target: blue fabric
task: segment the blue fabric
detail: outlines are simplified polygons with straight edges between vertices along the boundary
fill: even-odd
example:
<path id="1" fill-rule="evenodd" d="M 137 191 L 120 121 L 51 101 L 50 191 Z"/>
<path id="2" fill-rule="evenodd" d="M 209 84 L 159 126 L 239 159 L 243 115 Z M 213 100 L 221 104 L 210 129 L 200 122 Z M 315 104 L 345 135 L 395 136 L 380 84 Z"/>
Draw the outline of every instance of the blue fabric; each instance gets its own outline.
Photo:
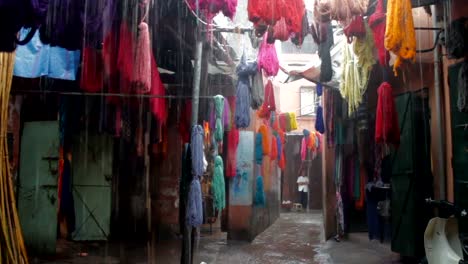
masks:
<path id="1" fill-rule="evenodd" d="M 23 46 L 17 46 L 14 70 L 14 75 L 19 77 L 28 78 L 38 78 L 42 76 L 47 76 L 51 78 L 75 81 L 80 60 L 80 51 L 71 51 L 58 47 L 51 47 L 42 43 L 39 37 L 39 31 L 37 31 L 30 42 Z M 28 33 L 30 31 L 24 28 L 20 30 L 20 39 L 24 38 Z"/>
<path id="2" fill-rule="evenodd" d="M 191 138 L 191 149 L 192 167 L 192 171 L 194 178 L 200 177 L 203 175 L 204 171 L 204 167 L 203 160 L 204 156 L 203 143 L 203 136 L 204 132 L 202 127 L 199 125 L 197 125 L 193 127 Z"/>
<path id="3" fill-rule="evenodd" d="M 375 239 L 382 239 L 380 232 L 380 229 L 381 221 L 379 216 L 377 206 L 378 208 L 378 201 L 377 197 L 367 190 L 366 189 L 367 211 L 368 232 L 369 238 L 370 240 Z"/>
<path id="4" fill-rule="evenodd" d="M 241 61 L 237 68 L 237 72 L 238 78 L 236 98 L 237 97 L 236 103 L 235 120 L 237 128 L 247 128 L 250 124 L 251 89 L 250 84 L 250 77 L 255 75 L 257 72 L 257 62 L 247 63 L 243 55 Z"/>
<path id="5" fill-rule="evenodd" d="M 276 134 L 277 147 L 277 151 L 278 155 L 277 160 L 279 161 L 281 160 L 282 148 L 282 144 L 281 139 L 278 134 L 277 136 Z"/>
<path id="6" fill-rule="evenodd" d="M 186 222 L 188 226 L 197 227 L 201 226 L 203 223 L 203 207 L 201 187 L 199 179 L 196 176 L 192 181 L 190 187 L 188 198 L 188 202 L 186 212 Z"/>
<path id="7" fill-rule="evenodd" d="M 323 88 L 322 84 L 318 83 L 316 87 L 316 93 L 318 97 L 322 96 L 323 92 Z"/>
<path id="8" fill-rule="evenodd" d="M 323 115 L 323 110 L 322 106 L 317 106 L 316 114 L 317 112 L 315 127 L 316 131 L 317 131 L 322 134 L 325 132 L 325 127 Z"/>

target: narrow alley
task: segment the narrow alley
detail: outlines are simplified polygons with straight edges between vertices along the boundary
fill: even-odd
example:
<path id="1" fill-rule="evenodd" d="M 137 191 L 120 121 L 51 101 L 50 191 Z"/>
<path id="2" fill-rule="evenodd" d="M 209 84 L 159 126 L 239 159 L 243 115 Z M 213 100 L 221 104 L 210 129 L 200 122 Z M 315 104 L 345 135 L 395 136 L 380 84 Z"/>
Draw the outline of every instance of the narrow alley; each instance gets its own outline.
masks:
<path id="1" fill-rule="evenodd" d="M 398 264 L 468 264 L 468 30 L 468 0 L 0 0 L 0 264 Z"/>
<path id="2" fill-rule="evenodd" d="M 206 230 L 201 234 L 199 243 L 195 250 L 194 263 L 219 264 L 351 264 L 395 264 L 400 263 L 397 255 L 391 252 L 388 243 L 382 244 L 377 241 L 369 242 L 365 233 L 355 234 L 340 242 L 332 240 L 325 242 L 323 235 L 323 221 L 321 213 L 317 211 L 306 213 L 283 213 L 276 222 L 251 242 L 230 241 L 226 239 L 226 235 L 213 228 L 211 235 L 205 235 Z M 118 244 L 76 246 L 72 248 L 65 248 L 54 260 L 36 259 L 31 263 L 44 264 L 78 264 L 101 263 L 107 264 L 128 263 L 143 264 L 150 263 L 158 263 L 175 264 L 180 262 L 180 251 L 181 240 L 156 245 L 154 258 L 152 262 L 146 260 L 144 245 L 123 246 Z"/>

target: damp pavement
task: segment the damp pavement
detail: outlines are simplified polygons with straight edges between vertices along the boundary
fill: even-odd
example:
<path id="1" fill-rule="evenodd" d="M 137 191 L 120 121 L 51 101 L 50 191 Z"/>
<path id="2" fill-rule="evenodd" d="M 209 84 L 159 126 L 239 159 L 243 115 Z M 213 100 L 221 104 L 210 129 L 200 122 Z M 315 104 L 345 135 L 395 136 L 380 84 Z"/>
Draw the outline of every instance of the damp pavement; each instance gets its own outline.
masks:
<path id="1" fill-rule="evenodd" d="M 285 213 L 271 226 L 250 243 L 248 242 L 230 241 L 226 239 L 226 234 L 215 230 L 212 234 L 205 232 L 201 234 L 194 258 L 194 264 L 313 264 L 391 264 L 398 263 L 398 256 L 391 252 L 388 244 L 382 244 L 376 241 L 369 241 L 366 234 L 352 234 L 345 240 L 338 242 L 332 240 L 324 241 L 322 216 L 320 212 L 310 212 L 308 213 Z M 156 246 L 152 256 L 156 259 L 152 262 L 147 262 L 147 253 L 144 245 L 125 245 L 108 243 L 104 245 L 94 244 L 86 245 L 69 243 L 68 247 L 72 248 L 74 252 L 67 254 L 63 253 L 53 259 L 43 260 L 33 259 L 31 263 L 63 264 L 122 263 L 142 264 L 153 263 L 176 264 L 180 263 L 180 240 L 164 241 Z M 85 252 L 85 256 L 76 254 Z"/>

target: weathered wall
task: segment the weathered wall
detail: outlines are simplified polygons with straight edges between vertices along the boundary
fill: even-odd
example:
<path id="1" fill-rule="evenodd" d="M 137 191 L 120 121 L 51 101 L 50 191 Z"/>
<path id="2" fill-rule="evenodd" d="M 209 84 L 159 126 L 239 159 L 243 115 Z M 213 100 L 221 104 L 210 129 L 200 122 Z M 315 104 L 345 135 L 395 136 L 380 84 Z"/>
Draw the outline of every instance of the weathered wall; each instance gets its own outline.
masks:
<path id="1" fill-rule="evenodd" d="M 152 168 L 150 173 L 151 183 L 151 205 L 153 223 L 156 229 L 156 233 L 159 239 L 164 239 L 171 238 L 177 232 L 179 232 L 179 182 L 181 174 L 181 167 L 182 143 L 180 135 L 175 124 L 168 123 L 168 131 L 164 133 L 167 137 L 167 146 L 154 146 L 154 151 L 151 162 Z M 161 154 L 160 150 L 164 151 Z"/>
<path id="2" fill-rule="evenodd" d="M 244 157 L 244 161 L 240 163 L 238 155 L 238 170 L 247 171 L 249 175 L 246 178 L 239 180 L 239 172 L 235 179 L 229 179 L 230 189 L 229 194 L 228 223 L 228 239 L 250 241 L 276 221 L 279 216 L 280 208 L 280 172 L 277 168 L 277 161 L 270 161 L 269 157 L 265 156 L 261 166 L 255 164 L 254 155 L 255 147 L 254 140 L 256 132 L 262 121 L 257 119 L 252 112 L 252 119 L 251 126 L 245 130 L 240 132 L 247 134 L 247 138 L 240 137 L 238 152 Z M 266 204 L 264 207 L 255 206 L 253 202 L 255 193 L 256 183 L 256 179 L 259 174 L 263 176 Z M 233 191 L 235 187 L 243 191 Z M 244 156 L 248 156 L 247 160 Z M 246 142 L 242 141 L 249 140 Z"/>

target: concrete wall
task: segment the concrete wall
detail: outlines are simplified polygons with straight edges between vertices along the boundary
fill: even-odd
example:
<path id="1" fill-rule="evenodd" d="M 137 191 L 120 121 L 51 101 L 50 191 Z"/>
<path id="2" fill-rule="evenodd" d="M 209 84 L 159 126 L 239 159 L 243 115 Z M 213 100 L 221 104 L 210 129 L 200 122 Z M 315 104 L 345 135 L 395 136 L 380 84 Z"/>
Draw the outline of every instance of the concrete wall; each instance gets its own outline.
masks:
<path id="1" fill-rule="evenodd" d="M 252 199 L 247 203 L 240 205 L 229 204 L 228 209 L 228 239 L 235 240 L 240 240 L 251 241 L 259 234 L 275 222 L 279 216 L 280 210 L 280 182 L 281 172 L 278 170 L 277 161 L 271 161 L 268 156 L 264 156 L 263 162 L 261 166 L 255 164 L 255 160 L 252 160 L 253 167 L 252 174 L 249 179 L 252 183 L 248 192 Z M 266 202 L 265 207 L 254 206 L 253 202 L 255 193 L 255 187 L 256 178 L 260 173 L 263 177 Z M 258 129 L 258 127 L 264 122 L 256 117 L 252 111 L 252 119 L 251 126 L 245 130 L 252 133 L 253 136 Z M 251 147 L 254 154 L 255 143 Z M 234 179 L 229 179 L 231 185 Z M 229 196 L 235 195 L 232 191 Z M 239 145 L 243 143 L 241 141 Z"/>
<path id="2" fill-rule="evenodd" d="M 179 232 L 179 183 L 181 175 L 181 169 L 182 141 L 175 123 L 169 123 L 167 130 L 163 132 L 167 140 L 167 145 L 157 144 L 153 146 L 153 154 L 151 162 L 152 167 L 151 172 L 151 203 L 152 217 L 156 230 L 156 235 L 161 239 L 165 239 L 173 237 L 174 233 Z"/>

